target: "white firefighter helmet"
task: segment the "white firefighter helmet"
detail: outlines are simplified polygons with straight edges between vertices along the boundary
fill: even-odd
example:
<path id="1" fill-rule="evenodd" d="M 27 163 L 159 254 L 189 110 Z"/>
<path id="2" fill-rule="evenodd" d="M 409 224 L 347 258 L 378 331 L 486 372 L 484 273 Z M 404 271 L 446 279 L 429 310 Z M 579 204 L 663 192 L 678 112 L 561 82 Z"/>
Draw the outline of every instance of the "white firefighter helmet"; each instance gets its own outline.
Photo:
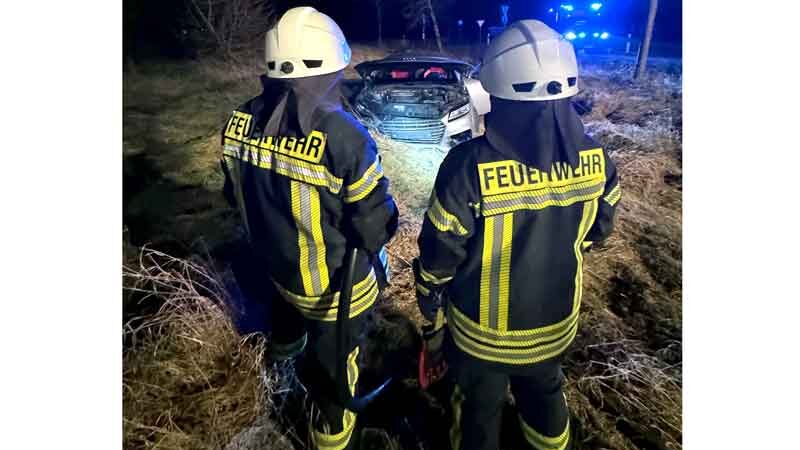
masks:
<path id="1" fill-rule="evenodd" d="M 271 78 L 297 78 L 328 74 L 344 69 L 350 63 L 351 50 L 339 26 L 328 16 L 311 7 L 299 7 L 290 9 L 281 17 L 276 26 L 267 32 L 265 53 L 267 65 L 267 76 Z"/>
<path id="2" fill-rule="evenodd" d="M 578 68 L 573 46 L 557 32 L 538 20 L 521 20 L 512 24 L 500 35 L 492 41 L 485 54 L 479 77 L 482 85 L 493 96 L 508 100 L 527 101 L 537 101 L 552 100 L 570 97 L 578 93 Z"/>

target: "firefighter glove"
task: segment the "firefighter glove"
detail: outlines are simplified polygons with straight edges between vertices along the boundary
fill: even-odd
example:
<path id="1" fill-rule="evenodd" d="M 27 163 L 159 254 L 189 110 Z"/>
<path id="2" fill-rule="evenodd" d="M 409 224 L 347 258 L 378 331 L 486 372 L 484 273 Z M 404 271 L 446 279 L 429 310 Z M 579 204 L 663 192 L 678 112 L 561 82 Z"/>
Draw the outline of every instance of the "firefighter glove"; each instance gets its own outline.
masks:
<path id="1" fill-rule="evenodd" d="M 421 267 L 418 259 L 413 259 L 412 266 L 416 282 L 416 294 L 418 307 L 422 315 L 430 322 L 434 322 L 438 310 L 445 307 L 446 291 L 446 285 L 438 285 L 425 281 L 421 275 Z"/>

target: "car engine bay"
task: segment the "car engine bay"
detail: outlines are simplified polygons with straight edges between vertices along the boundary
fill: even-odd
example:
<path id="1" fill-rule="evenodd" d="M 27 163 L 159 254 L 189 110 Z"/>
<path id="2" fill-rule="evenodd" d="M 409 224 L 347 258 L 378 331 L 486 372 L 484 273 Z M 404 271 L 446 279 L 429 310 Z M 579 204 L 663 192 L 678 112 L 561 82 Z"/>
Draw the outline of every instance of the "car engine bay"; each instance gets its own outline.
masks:
<path id="1" fill-rule="evenodd" d="M 469 97 L 466 91 L 458 85 L 446 86 L 427 86 L 400 84 L 370 87 L 363 90 L 357 101 L 357 105 L 361 106 L 360 112 L 364 113 L 363 109 L 369 109 L 369 115 L 376 119 L 385 120 L 391 117 L 402 117 L 424 119 L 440 119 L 450 110 L 469 102 Z"/>

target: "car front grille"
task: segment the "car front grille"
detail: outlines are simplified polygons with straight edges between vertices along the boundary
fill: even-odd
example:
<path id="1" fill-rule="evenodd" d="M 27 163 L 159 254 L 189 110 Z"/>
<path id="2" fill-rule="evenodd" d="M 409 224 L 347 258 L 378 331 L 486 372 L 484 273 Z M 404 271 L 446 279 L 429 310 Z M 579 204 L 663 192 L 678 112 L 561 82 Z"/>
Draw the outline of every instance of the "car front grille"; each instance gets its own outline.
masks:
<path id="1" fill-rule="evenodd" d="M 404 142 L 414 143 L 439 144 L 441 141 L 445 131 L 445 125 L 441 120 L 429 119 L 421 119 L 401 117 L 394 117 L 383 121 L 379 127 L 379 131 L 385 135 L 393 139 Z"/>

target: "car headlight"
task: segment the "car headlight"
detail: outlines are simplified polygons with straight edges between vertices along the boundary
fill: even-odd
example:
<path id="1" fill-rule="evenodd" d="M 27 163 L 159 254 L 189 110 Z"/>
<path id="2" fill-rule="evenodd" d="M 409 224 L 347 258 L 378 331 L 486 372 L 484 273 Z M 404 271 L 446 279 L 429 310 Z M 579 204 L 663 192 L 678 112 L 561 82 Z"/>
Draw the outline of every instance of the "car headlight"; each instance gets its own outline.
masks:
<path id="1" fill-rule="evenodd" d="M 575 33 L 571 31 L 569 31 L 565 33 L 564 36 L 567 40 L 573 40 L 577 37 Z"/>
<path id="2" fill-rule="evenodd" d="M 578 35 L 578 37 L 582 39 L 586 37 L 586 33 L 584 32 L 580 32 Z"/>
<path id="3" fill-rule="evenodd" d="M 471 109 L 470 103 L 468 103 L 460 107 L 451 111 L 448 115 L 448 121 L 451 121 L 461 117 L 469 113 Z"/>
<path id="4" fill-rule="evenodd" d="M 602 32 L 600 35 L 600 39 L 604 39 L 604 40 L 609 38 L 609 33 L 607 32 Z"/>

